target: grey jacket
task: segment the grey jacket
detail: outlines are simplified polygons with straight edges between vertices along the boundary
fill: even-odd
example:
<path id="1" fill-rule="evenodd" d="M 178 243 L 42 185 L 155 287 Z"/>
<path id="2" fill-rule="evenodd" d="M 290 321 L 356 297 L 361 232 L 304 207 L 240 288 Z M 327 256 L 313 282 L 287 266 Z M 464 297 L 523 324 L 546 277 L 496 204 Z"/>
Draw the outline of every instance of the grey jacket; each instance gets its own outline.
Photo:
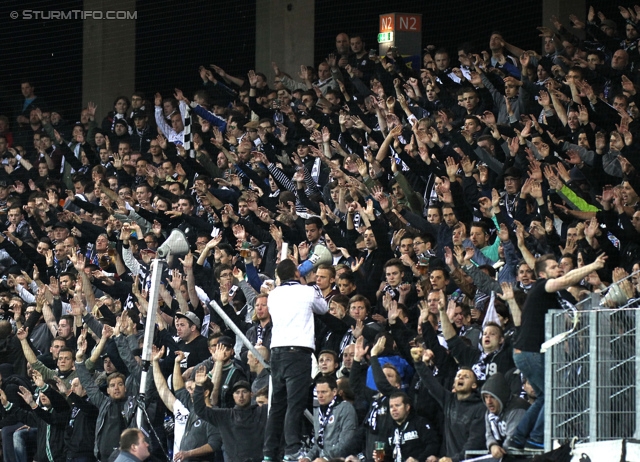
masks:
<path id="1" fill-rule="evenodd" d="M 518 425 L 525 413 L 529 405 L 525 400 L 519 397 L 512 395 L 509 385 L 501 373 L 495 373 L 487 380 L 482 389 L 482 394 L 488 394 L 492 396 L 500 402 L 500 411 L 498 415 L 493 415 L 487 410 L 485 416 L 485 435 L 487 447 L 489 450 L 492 445 L 498 445 L 504 448 L 508 448 Z"/>
<path id="2" fill-rule="evenodd" d="M 89 398 L 90 402 L 98 408 L 99 412 L 96 424 L 96 429 L 94 451 L 94 456 L 99 457 L 99 449 L 102 433 L 106 418 L 111 407 L 116 406 L 116 402 L 108 396 L 102 393 L 94 381 L 90 373 L 83 362 L 76 362 L 76 371 L 82 385 L 85 389 Z M 133 427 L 136 425 L 135 416 L 137 410 L 136 401 L 136 396 L 127 396 L 125 404 L 122 413 L 122 417 L 129 427 Z M 147 412 L 152 420 L 156 406 L 154 398 L 157 394 L 153 385 L 153 380 L 147 380 L 147 391 L 145 395 L 145 404 L 147 404 Z M 108 458 L 107 454 L 104 458 Z"/>
<path id="3" fill-rule="evenodd" d="M 334 407 L 331 415 L 324 431 L 324 444 L 322 449 L 317 445 L 318 433 L 320 425 L 319 418 L 320 407 L 314 408 L 314 428 L 315 442 L 306 457 L 313 461 L 319 457 L 329 459 L 346 457 L 350 454 L 351 444 L 354 438 L 357 425 L 357 416 L 354 407 L 349 402 L 343 401 Z"/>

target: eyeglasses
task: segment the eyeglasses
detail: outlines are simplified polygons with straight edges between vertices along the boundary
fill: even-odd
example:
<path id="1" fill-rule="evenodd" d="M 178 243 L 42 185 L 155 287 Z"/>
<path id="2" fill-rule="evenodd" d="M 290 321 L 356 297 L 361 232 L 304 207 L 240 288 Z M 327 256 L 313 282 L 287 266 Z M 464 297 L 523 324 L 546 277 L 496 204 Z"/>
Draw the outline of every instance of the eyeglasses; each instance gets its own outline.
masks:
<path id="1" fill-rule="evenodd" d="M 413 242 L 414 246 L 417 245 L 421 245 L 426 243 L 422 241 L 415 241 Z"/>
<path id="2" fill-rule="evenodd" d="M 236 126 L 238 125 L 229 125 L 228 128 L 232 130 L 239 128 Z"/>

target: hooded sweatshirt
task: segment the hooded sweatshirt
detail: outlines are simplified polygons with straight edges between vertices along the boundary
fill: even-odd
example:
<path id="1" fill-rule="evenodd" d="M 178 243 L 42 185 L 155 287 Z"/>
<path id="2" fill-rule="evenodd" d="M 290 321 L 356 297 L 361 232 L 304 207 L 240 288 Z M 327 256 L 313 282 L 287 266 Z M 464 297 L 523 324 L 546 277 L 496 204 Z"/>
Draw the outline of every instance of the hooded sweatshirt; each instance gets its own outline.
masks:
<path id="1" fill-rule="evenodd" d="M 485 436 L 487 444 L 487 449 L 496 444 L 504 448 L 508 448 L 514 433 L 520 421 L 526 412 L 529 405 L 524 399 L 511 394 L 510 388 L 506 380 L 502 374 L 497 372 L 487 380 L 482 389 L 482 395 L 490 395 L 498 401 L 500 408 L 498 414 L 494 414 L 487 410 L 485 414 Z"/>

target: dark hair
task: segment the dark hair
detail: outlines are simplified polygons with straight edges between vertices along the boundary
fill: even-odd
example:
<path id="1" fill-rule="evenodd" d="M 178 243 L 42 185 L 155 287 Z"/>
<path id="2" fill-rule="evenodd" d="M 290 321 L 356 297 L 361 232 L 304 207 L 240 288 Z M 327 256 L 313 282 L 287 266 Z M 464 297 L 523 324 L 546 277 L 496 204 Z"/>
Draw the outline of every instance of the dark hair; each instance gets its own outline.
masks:
<path id="1" fill-rule="evenodd" d="M 69 272 L 61 272 L 63 273 L 60 273 L 58 280 L 59 279 L 63 276 L 69 276 L 72 281 L 76 281 L 76 274 Z M 72 323 L 73 321 L 73 316 L 72 318 Z"/>
<path id="2" fill-rule="evenodd" d="M 286 205 L 288 202 L 292 202 L 295 204 L 296 200 L 296 196 L 292 192 L 288 191 L 284 191 L 279 194 L 279 202 Z"/>
<path id="3" fill-rule="evenodd" d="M 177 199 L 181 200 L 185 200 L 188 201 L 191 206 L 193 207 L 195 206 L 195 202 L 193 197 L 189 195 L 182 195 Z M 179 181 L 178 184 L 180 184 Z"/>
<path id="4" fill-rule="evenodd" d="M 445 48 L 441 47 L 442 48 L 438 48 L 434 53 L 434 57 L 437 54 L 447 54 L 445 55 L 449 56 L 449 53 Z"/>
<path id="5" fill-rule="evenodd" d="M 326 349 L 321 351 L 320 351 L 318 355 L 318 359 L 322 354 L 329 354 L 334 357 L 334 362 L 337 364 L 341 363 L 340 362 L 338 355 L 334 350 Z"/>
<path id="6" fill-rule="evenodd" d="M 226 243 L 222 243 L 217 246 L 218 248 L 218 250 L 225 252 L 226 255 L 234 255 L 234 253 L 235 253 L 233 248 L 230 244 Z"/>
<path id="7" fill-rule="evenodd" d="M 399 398 L 403 399 L 402 400 L 403 404 L 411 404 L 410 398 L 409 397 L 405 392 L 401 391 L 397 391 L 392 393 L 389 395 L 389 401 L 392 399 Z"/>
<path id="8" fill-rule="evenodd" d="M 276 269 L 276 273 L 280 279 L 281 282 L 284 282 L 296 279 L 296 274 L 298 270 L 294 262 L 287 258 L 279 263 Z"/>
<path id="9" fill-rule="evenodd" d="M 551 260 L 555 261 L 555 256 L 552 254 L 545 254 L 538 258 L 535 263 L 534 271 L 537 278 L 540 277 L 540 273 L 542 272 L 546 272 L 547 262 L 547 261 Z"/>
<path id="10" fill-rule="evenodd" d="M 71 353 L 71 356 L 74 361 L 75 359 L 75 351 L 70 348 L 65 346 L 60 349 L 59 354 L 64 352 L 68 352 Z"/>
<path id="11" fill-rule="evenodd" d="M 120 450 L 126 452 L 130 452 L 131 447 L 139 442 L 139 435 L 143 434 L 142 431 L 136 428 L 127 428 L 121 433 L 120 440 Z"/>
<path id="12" fill-rule="evenodd" d="M 342 279 L 346 280 L 351 283 L 355 284 L 356 278 L 355 280 L 355 275 L 351 272 L 342 272 L 338 277 L 339 280 Z"/>
<path id="13" fill-rule="evenodd" d="M 323 227 L 323 223 L 322 221 L 319 217 L 313 216 L 305 220 L 305 225 L 316 225 L 316 226 L 320 231 Z"/>
<path id="14" fill-rule="evenodd" d="M 214 276 L 216 280 L 220 279 L 222 271 L 231 270 L 233 269 L 231 265 L 225 264 L 218 264 L 220 265 L 216 265 L 216 267 L 214 271 Z"/>
<path id="15" fill-rule="evenodd" d="M 127 110 L 131 105 L 129 98 L 125 96 L 119 96 L 117 97 L 116 97 L 113 103 L 113 107 L 115 108 L 115 107 L 118 102 L 118 101 L 123 100 L 125 101 L 127 105 Z"/>
<path id="16" fill-rule="evenodd" d="M 337 382 L 335 378 L 336 377 L 331 376 L 319 375 L 315 380 L 315 384 L 316 386 L 323 383 L 328 385 L 330 389 L 337 389 Z"/>
<path id="17" fill-rule="evenodd" d="M 457 48 L 457 52 L 462 51 L 466 54 L 472 53 L 474 48 L 472 44 L 469 42 L 464 42 L 460 44 L 459 44 Z"/>
<path id="18" fill-rule="evenodd" d="M 383 268 L 385 271 L 388 267 L 395 266 L 404 274 L 405 268 L 404 264 L 400 259 L 396 258 L 391 258 L 393 259 L 389 259 L 384 265 Z"/>
<path id="19" fill-rule="evenodd" d="M 345 400 L 349 401 L 353 401 L 355 399 L 355 395 L 350 385 L 349 378 L 343 377 L 337 381 L 338 389 L 338 393 L 342 392 L 342 396 Z"/>
<path id="20" fill-rule="evenodd" d="M 347 296 L 340 294 L 339 294 L 332 296 L 330 301 L 338 304 L 347 309 L 349 304 L 349 299 Z"/>
<path id="21" fill-rule="evenodd" d="M 500 339 L 504 337 L 504 332 L 502 326 L 501 326 L 495 322 L 491 321 L 489 322 L 487 322 L 483 327 L 483 332 L 486 327 L 496 327 L 498 330 L 500 335 Z"/>
<path id="22" fill-rule="evenodd" d="M 268 397 L 269 389 L 268 385 L 258 390 L 255 394 L 255 398 L 264 396 L 267 397 Z"/>
<path id="23" fill-rule="evenodd" d="M 486 264 L 478 267 L 478 269 L 482 270 L 486 270 L 487 274 L 492 278 L 495 278 L 496 273 L 496 269 L 492 266 L 488 264 Z"/>

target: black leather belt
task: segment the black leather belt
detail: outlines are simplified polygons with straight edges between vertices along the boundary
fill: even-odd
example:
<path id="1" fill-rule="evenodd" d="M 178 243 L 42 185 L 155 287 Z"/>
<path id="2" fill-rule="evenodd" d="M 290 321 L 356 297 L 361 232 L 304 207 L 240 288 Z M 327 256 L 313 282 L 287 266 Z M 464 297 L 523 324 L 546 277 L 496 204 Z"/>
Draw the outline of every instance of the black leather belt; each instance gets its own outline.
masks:
<path id="1" fill-rule="evenodd" d="M 272 351 L 279 352 L 298 352 L 302 353 L 313 354 L 313 349 L 305 347 L 295 346 L 284 346 L 282 347 L 277 347 L 271 348 Z"/>

